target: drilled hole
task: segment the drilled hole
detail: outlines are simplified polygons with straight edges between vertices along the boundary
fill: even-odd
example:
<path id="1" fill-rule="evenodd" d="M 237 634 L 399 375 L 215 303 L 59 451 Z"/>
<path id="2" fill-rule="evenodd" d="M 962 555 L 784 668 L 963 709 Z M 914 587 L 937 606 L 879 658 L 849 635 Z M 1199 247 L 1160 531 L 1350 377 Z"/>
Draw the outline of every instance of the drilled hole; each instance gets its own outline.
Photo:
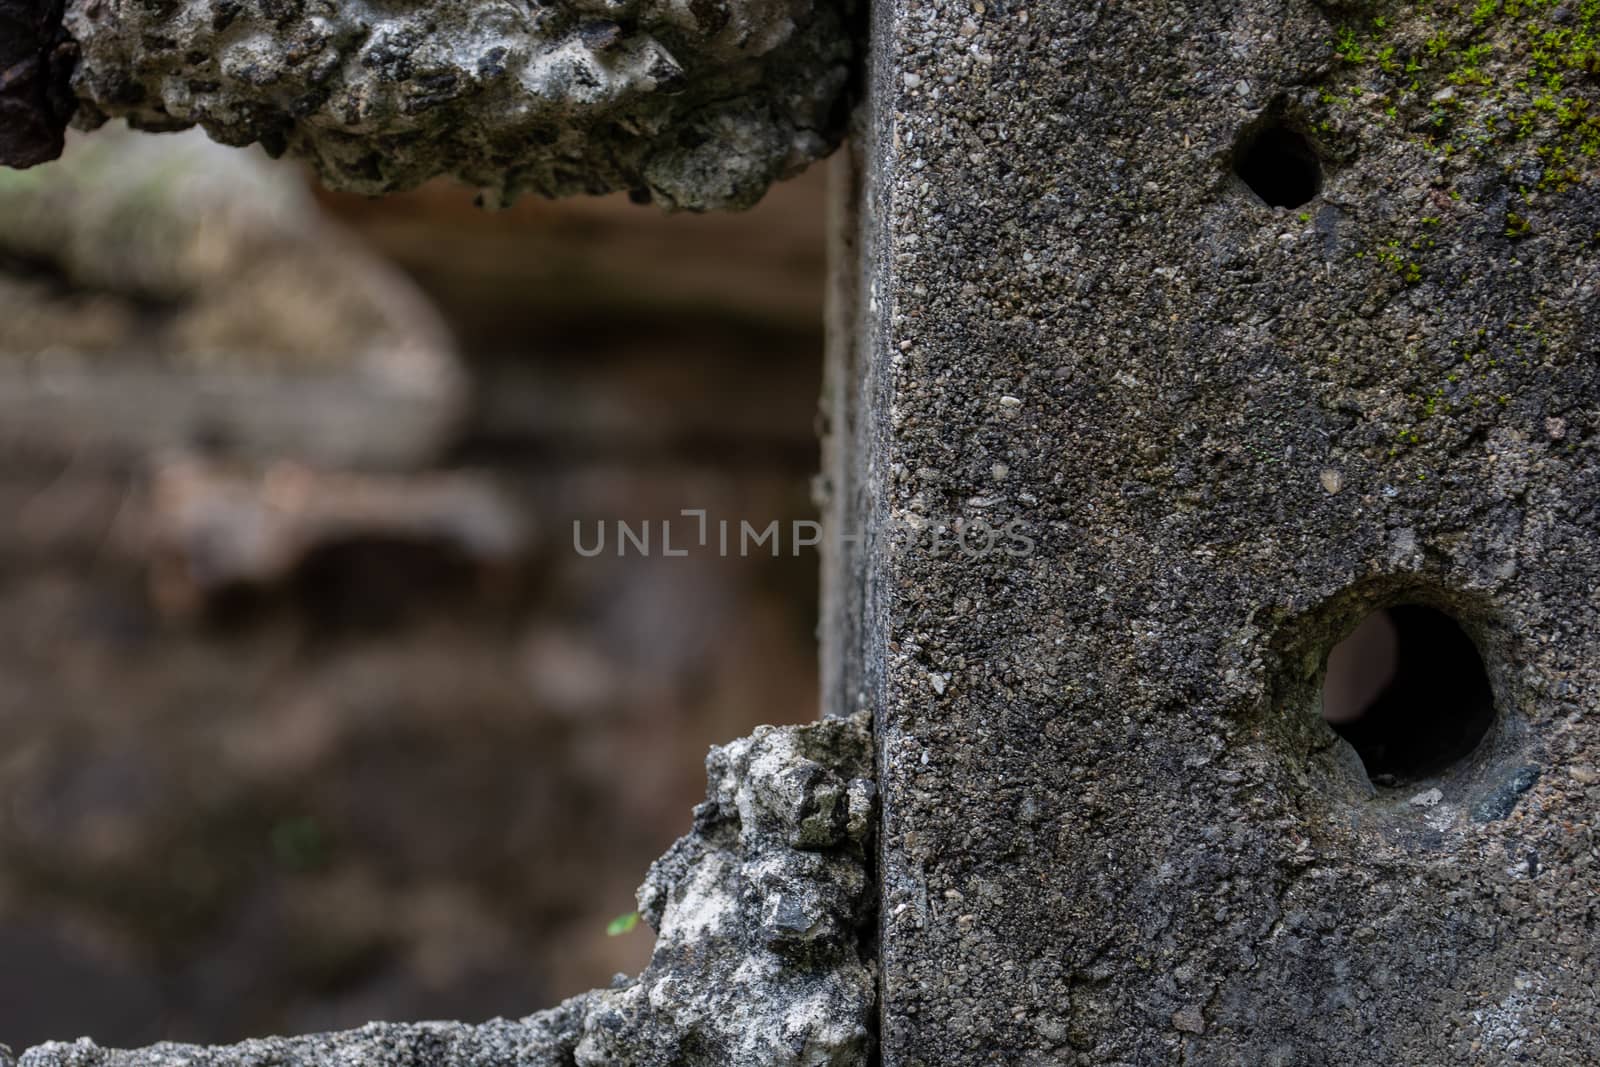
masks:
<path id="1" fill-rule="evenodd" d="M 1274 124 L 1252 135 L 1242 144 L 1236 155 L 1236 173 L 1263 202 L 1275 207 L 1296 208 L 1310 201 L 1320 192 L 1322 177 L 1320 161 L 1314 149 L 1302 134 L 1286 125 Z"/>
<path id="2" fill-rule="evenodd" d="M 1484 664 L 1473 642 L 1451 617 L 1435 609 L 1419 605 L 1399 605 L 1372 614 L 1329 653 L 1323 693 L 1323 718 L 1355 748 L 1374 784 L 1393 786 L 1437 774 L 1474 751 L 1494 721 L 1493 695 Z"/>

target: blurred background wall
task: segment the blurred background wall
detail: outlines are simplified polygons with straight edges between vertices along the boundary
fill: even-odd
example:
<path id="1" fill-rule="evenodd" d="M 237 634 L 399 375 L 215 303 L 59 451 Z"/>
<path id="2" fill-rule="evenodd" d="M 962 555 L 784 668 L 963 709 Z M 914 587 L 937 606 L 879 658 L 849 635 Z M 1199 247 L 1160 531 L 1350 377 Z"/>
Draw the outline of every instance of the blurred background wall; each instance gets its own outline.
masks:
<path id="1" fill-rule="evenodd" d="M 747 215 L 671 218 L 612 197 L 479 212 L 468 190 L 443 185 L 377 202 L 313 192 L 298 171 L 192 138 L 97 136 L 74 143 L 63 163 L 0 179 L 0 1044 L 92 1035 L 104 1043 L 211 1042 L 396 1019 L 521 1015 L 643 965 L 650 932 L 605 936 L 648 864 L 684 829 L 703 790 L 703 752 L 760 724 L 815 716 L 815 555 L 614 554 L 585 559 L 572 548 L 572 521 L 671 520 L 685 507 L 759 524 L 811 517 L 823 267 L 821 171 L 783 185 Z"/>

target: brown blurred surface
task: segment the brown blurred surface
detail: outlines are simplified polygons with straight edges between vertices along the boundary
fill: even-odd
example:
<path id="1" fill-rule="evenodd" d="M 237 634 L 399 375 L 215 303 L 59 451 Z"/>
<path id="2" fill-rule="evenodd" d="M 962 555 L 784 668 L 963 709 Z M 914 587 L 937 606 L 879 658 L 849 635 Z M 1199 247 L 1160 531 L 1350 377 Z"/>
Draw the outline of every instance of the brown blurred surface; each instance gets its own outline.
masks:
<path id="1" fill-rule="evenodd" d="M 527 530 L 515 553 L 488 562 L 426 538 L 345 531 L 301 553 L 283 574 L 204 591 L 197 610 L 154 597 L 162 515 L 149 456 L 114 464 L 13 447 L 0 460 L 0 821 L 0 1041 L 15 1046 L 87 1033 L 111 1045 L 177 1039 L 209 1042 L 394 1019 L 521 1014 L 640 966 L 649 950 L 648 931 L 607 939 L 605 921 L 627 910 L 644 867 L 684 830 L 703 789 L 703 752 L 760 724 L 815 716 L 815 556 L 580 558 L 571 546 L 571 521 L 669 519 L 686 507 L 763 522 L 808 517 L 821 344 L 821 172 L 785 185 L 746 216 L 668 218 L 613 198 L 479 213 L 464 190 L 433 188 L 380 203 L 324 196 L 323 203 L 421 283 L 457 334 L 474 384 L 474 415 L 437 467 L 486 485 Z"/>

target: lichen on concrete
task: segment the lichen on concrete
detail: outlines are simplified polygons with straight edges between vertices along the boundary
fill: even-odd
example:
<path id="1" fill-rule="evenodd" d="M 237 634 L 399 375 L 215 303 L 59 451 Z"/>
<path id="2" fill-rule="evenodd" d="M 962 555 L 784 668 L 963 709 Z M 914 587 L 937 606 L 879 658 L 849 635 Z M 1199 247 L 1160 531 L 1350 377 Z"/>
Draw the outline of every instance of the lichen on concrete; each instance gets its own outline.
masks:
<path id="1" fill-rule="evenodd" d="M 171 130 L 199 124 L 224 144 L 255 144 L 308 159 L 331 186 L 372 194 L 404 189 L 445 173 L 480 188 L 489 203 L 502 204 L 525 192 L 547 196 L 627 190 L 668 207 L 698 210 L 751 205 L 771 183 L 829 152 L 842 135 L 855 43 L 851 29 L 853 0 L 689 0 L 563 0 L 543 5 L 497 0 L 433 0 L 400 6 L 327 0 L 71 0 L 64 23 L 84 53 L 73 80 L 83 125 L 122 115 L 140 129 Z"/>
<path id="2" fill-rule="evenodd" d="M 498 1020 L 475 1027 L 457 1023 L 373 1024 L 347 1033 L 253 1040 L 221 1049 L 168 1044 L 135 1051 L 103 1050 L 88 1040 L 49 1044 L 24 1052 L 15 1067 L 258 1067 L 333 1063 L 345 1067 L 819 1067 L 865 1067 L 874 1048 L 876 991 L 870 948 L 876 901 L 871 860 L 876 805 L 870 725 L 860 717 L 804 726 L 758 729 L 754 735 L 713 750 L 708 759 L 708 799 L 695 810 L 694 828 L 654 865 L 639 892 L 640 912 L 659 932 L 651 963 L 637 979 L 621 978 L 611 989 L 582 994 L 549 1011 L 516 1021 Z M 0 1067 L 14 1067 L 1 1048 Z"/>

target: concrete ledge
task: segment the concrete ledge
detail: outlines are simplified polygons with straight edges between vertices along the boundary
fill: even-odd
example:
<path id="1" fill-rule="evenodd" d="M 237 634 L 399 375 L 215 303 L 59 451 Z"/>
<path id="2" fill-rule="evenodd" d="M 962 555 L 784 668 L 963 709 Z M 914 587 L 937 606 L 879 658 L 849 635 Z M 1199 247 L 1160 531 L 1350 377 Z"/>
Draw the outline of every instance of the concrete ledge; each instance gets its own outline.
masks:
<path id="1" fill-rule="evenodd" d="M 553 196 L 624 190 L 672 209 L 747 208 L 774 182 L 831 151 L 843 134 L 856 42 L 852 0 L 669 3 L 653 0 L 612 3 L 568 2 L 530 7 L 502 0 L 434 0 L 383 11 L 326 0 L 214 4 L 206 0 L 152 6 L 137 0 L 77 0 L 66 7 L 65 26 L 83 52 L 71 84 L 81 107 L 76 121 L 89 128 L 118 115 L 143 130 L 168 131 L 199 125 L 226 145 L 262 144 L 271 154 L 289 153 L 310 160 L 330 186 L 372 195 L 413 187 L 432 177 L 449 174 L 481 189 L 485 201 L 499 206 L 524 193 Z"/>
<path id="2" fill-rule="evenodd" d="M 223 1048 L 164 1043 L 137 1051 L 102 1049 L 86 1038 L 70 1043 L 51 1043 L 26 1051 L 17 1065 L 0 1055 L 0 1067 L 269 1067 L 298 1067 L 311 1064 L 356 1067 L 551 1067 L 570 1064 L 588 994 L 519 1021 L 496 1020 L 475 1026 L 446 1022 L 406 1024 L 373 1023 L 353 1031 L 300 1037 L 255 1039 Z"/>

